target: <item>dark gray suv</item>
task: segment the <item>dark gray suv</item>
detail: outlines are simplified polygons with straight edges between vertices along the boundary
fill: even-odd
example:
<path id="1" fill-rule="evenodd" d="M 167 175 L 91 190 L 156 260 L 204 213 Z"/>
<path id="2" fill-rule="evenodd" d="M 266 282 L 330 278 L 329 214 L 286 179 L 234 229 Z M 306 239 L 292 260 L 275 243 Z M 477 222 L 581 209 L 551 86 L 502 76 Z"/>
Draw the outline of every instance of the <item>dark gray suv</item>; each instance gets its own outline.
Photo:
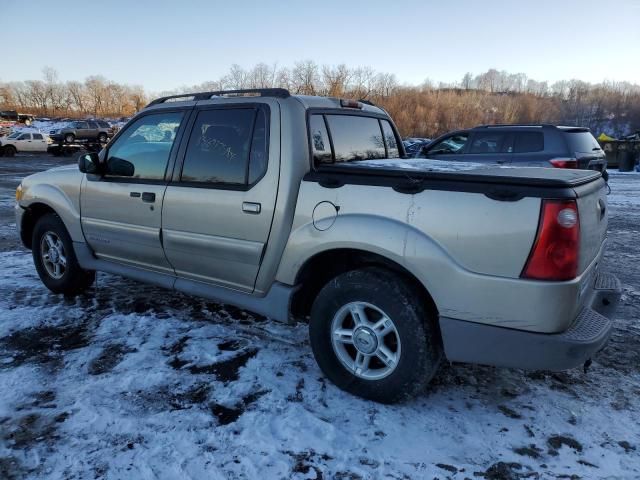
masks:
<path id="1" fill-rule="evenodd" d="M 100 120 L 83 120 L 81 121 L 72 121 L 66 126 L 62 128 L 51 130 L 49 136 L 53 141 L 58 142 L 72 143 L 76 141 L 94 141 L 105 144 L 112 135 L 112 130 L 107 122 Z"/>
<path id="2" fill-rule="evenodd" d="M 605 172 L 606 166 L 606 155 L 588 128 L 540 124 L 536 125 L 485 125 L 466 130 L 450 132 L 439 137 L 424 147 L 416 154 L 416 158 L 424 158 L 498 164 L 505 165 L 589 169 Z"/>

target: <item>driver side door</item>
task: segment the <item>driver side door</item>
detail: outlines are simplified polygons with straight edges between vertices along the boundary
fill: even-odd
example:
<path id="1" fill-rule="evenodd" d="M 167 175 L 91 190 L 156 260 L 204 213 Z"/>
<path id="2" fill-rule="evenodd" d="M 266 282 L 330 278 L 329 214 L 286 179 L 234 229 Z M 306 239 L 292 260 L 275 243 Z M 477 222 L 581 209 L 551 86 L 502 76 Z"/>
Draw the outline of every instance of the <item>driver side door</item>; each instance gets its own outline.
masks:
<path id="1" fill-rule="evenodd" d="M 465 131 L 462 132 L 456 132 L 438 140 L 422 149 L 416 158 L 424 158 L 451 161 L 464 161 L 464 153 L 469 137 L 469 133 Z"/>
<path id="2" fill-rule="evenodd" d="M 189 109 L 151 111 L 136 118 L 101 154 L 101 158 L 106 164 L 106 175 L 87 174 L 82 184 L 81 197 L 81 223 L 86 240 L 99 258 L 136 267 L 173 274 L 173 270 L 164 253 L 161 237 L 161 219 L 163 199 L 175 159 L 175 153 Z"/>

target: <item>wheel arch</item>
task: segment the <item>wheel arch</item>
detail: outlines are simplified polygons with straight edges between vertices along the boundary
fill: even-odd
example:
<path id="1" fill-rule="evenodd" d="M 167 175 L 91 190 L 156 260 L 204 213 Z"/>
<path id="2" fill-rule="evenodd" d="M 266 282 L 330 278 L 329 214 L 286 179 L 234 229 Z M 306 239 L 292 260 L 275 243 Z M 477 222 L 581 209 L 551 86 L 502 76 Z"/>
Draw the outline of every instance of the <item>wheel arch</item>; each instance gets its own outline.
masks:
<path id="1" fill-rule="evenodd" d="M 293 318 L 306 319 L 310 312 L 312 304 L 322 287 L 337 275 L 356 269 L 375 266 L 393 273 L 404 279 L 413 286 L 433 317 L 437 318 L 438 308 L 431 294 L 420 280 L 405 267 L 394 260 L 378 253 L 356 248 L 335 248 L 322 251 L 308 258 L 297 272 L 295 284 L 300 286 L 292 298 L 290 309 Z"/>
<path id="2" fill-rule="evenodd" d="M 38 220 L 45 215 L 50 213 L 57 214 L 57 212 L 50 206 L 45 203 L 40 202 L 36 202 L 25 208 L 21 220 L 20 233 L 21 241 L 26 248 L 31 249 L 32 247 L 32 239 L 33 231 Z"/>

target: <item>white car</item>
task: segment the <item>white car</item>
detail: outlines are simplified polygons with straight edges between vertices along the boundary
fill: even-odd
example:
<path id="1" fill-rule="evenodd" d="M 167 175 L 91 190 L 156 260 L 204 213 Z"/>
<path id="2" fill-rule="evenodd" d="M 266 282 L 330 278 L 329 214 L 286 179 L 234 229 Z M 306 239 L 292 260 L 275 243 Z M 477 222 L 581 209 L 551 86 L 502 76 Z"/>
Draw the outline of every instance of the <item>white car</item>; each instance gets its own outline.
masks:
<path id="1" fill-rule="evenodd" d="M 36 153 L 46 153 L 48 145 L 47 136 L 44 134 L 37 132 L 23 132 L 19 131 L 13 133 L 8 136 L 0 138 L 0 152 L 6 156 L 14 156 L 17 152 Z"/>

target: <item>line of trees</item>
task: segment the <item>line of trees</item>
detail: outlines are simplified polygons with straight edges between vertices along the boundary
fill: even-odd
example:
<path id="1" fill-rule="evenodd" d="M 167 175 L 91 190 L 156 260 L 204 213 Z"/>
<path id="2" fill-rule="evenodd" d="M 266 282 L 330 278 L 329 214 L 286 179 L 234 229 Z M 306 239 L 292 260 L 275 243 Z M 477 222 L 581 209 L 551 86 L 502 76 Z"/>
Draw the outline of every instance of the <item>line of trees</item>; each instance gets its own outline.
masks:
<path id="1" fill-rule="evenodd" d="M 369 67 L 350 67 L 346 65 L 320 65 L 307 59 L 287 68 L 261 63 L 247 69 L 235 64 L 219 79 L 160 93 L 152 96 L 212 90 L 281 87 L 297 94 L 318 95 L 370 100 L 386 109 L 394 119 L 403 136 L 433 136 L 457 128 L 465 128 L 484 123 L 543 122 L 587 126 L 597 133 L 602 131 L 615 135 L 629 133 L 640 128 L 640 85 L 623 82 L 607 82 L 592 84 L 576 79 L 551 83 L 528 78 L 524 73 L 512 73 L 491 69 L 476 76 L 467 72 L 459 82 L 437 84 L 429 79 L 417 86 L 401 84 L 394 74 L 378 72 Z M 90 76 L 83 82 L 74 81 L 60 82 L 54 69 L 45 66 L 42 79 L 19 82 L 0 83 L 0 109 L 13 109 L 45 116 L 128 116 L 143 108 L 151 96 L 140 86 L 122 85 L 100 76 Z"/>

